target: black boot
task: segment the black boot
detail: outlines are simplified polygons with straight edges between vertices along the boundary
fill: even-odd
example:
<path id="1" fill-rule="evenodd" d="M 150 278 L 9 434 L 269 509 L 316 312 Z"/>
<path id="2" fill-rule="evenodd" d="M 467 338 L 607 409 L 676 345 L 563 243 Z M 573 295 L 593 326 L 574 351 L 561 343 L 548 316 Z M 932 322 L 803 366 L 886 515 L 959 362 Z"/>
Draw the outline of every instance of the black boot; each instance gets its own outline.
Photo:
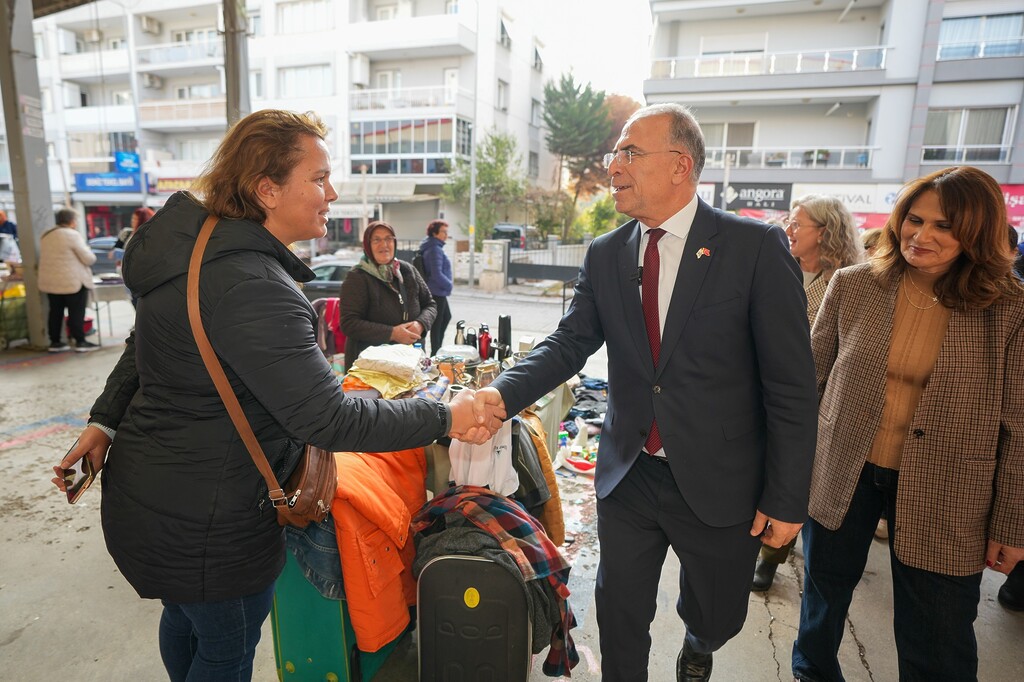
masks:
<path id="1" fill-rule="evenodd" d="M 998 591 L 997 598 L 999 602 L 1006 608 L 1015 611 L 1024 611 L 1024 561 L 1017 564 Z"/>
<path id="2" fill-rule="evenodd" d="M 772 586 L 779 564 L 766 561 L 762 558 L 758 558 L 754 573 L 751 591 L 756 592 L 761 592 L 766 591 Z"/>
<path id="3" fill-rule="evenodd" d="M 678 655 L 677 660 L 676 676 L 677 682 L 707 682 L 710 678 L 714 654 L 708 653 L 703 654 L 695 652 L 687 639 Z"/>

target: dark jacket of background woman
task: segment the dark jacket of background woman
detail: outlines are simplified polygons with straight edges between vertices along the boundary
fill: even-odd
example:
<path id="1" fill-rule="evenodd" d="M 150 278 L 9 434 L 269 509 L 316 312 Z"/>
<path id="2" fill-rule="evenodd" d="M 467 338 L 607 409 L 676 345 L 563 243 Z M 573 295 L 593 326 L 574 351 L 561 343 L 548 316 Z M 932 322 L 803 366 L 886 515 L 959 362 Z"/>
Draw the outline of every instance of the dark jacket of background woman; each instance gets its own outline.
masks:
<path id="1" fill-rule="evenodd" d="M 420 322 L 425 332 L 429 332 L 437 312 L 435 303 L 425 282 L 416 269 L 404 261 L 398 261 L 405 291 L 401 299 L 394 288 L 359 268 L 350 269 L 342 285 L 341 296 L 341 330 L 346 335 L 345 358 L 346 368 L 350 367 L 361 352 L 370 346 L 390 343 L 392 328 L 396 325 L 412 321 Z"/>
<path id="2" fill-rule="evenodd" d="M 230 599 L 263 591 L 279 574 L 284 562 L 284 534 L 267 499 L 266 486 L 231 422 L 198 353 L 188 321 L 184 291 L 189 256 L 207 212 L 180 192 L 129 242 L 123 272 L 127 285 L 140 296 L 136 329 L 91 414 L 91 420 L 118 429 L 103 471 L 102 521 L 108 548 L 119 569 L 141 596 L 184 603 Z M 346 398 L 315 342 L 313 310 L 294 282 L 311 280 L 314 274 L 263 226 L 246 220 L 221 220 L 214 232 L 205 254 L 200 287 L 201 316 L 210 341 L 279 480 L 294 466 L 305 441 L 329 450 L 388 450 L 431 442 L 447 430 L 436 403 L 424 400 L 377 402 Z M 385 411 L 401 417 L 402 429 L 376 428 Z"/>

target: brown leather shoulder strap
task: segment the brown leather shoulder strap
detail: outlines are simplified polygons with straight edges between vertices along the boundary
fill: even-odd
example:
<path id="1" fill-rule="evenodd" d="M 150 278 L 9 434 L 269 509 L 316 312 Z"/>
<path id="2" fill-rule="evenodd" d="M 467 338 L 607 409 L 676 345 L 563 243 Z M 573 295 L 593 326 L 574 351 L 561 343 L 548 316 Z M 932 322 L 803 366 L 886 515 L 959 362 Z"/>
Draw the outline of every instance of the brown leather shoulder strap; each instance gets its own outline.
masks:
<path id="1" fill-rule="evenodd" d="M 206 335 L 200 314 L 199 295 L 199 284 L 202 259 L 207 243 L 219 219 L 211 214 L 204 222 L 191 255 L 187 277 L 187 305 L 190 324 L 201 356 L 234 425 L 246 446 L 249 453 L 268 485 L 270 499 L 275 506 L 287 503 L 284 494 L 225 374 L 222 366 Z"/>

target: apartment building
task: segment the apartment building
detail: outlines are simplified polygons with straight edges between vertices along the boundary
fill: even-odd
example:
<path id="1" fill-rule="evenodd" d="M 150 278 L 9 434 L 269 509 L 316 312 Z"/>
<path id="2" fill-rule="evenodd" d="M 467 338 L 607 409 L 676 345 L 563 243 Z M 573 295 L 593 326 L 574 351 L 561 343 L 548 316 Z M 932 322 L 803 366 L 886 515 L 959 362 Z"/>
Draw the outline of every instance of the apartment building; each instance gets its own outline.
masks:
<path id="1" fill-rule="evenodd" d="M 544 148 L 540 117 L 544 81 L 553 74 L 544 63 L 544 46 L 514 2 L 498 0 L 249 0 L 245 5 L 248 21 L 248 60 L 251 109 L 276 108 L 317 112 L 327 123 L 339 199 L 332 208 L 329 235 L 336 241 L 356 241 L 363 219 L 381 218 L 395 225 L 400 237 L 419 239 L 428 220 L 444 215 L 456 228 L 469 220 L 440 199 L 440 192 L 456 159 L 469 159 L 472 135 L 480 139 L 492 129 L 512 134 L 518 142 L 524 172 L 536 184 L 551 185 L 555 164 Z M 187 188 L 226 132 L 224 40 L 221 2 L 144 0 L 123 4 L 101 0 L 34 20 L 33 26 L 54 203 L 70 200 L 82 209 L 89 236 L 115 234 L 141 202 L 157 208 L 175 190 Z M 0 205 L 11 206 L 9 166 L 0 165 Z"/>
<path id="2" fill-rule="evenodd" d="M 982 168 L 1002 183 L 1013 222 L 1024 231 L 1024 10 L 1019 0 L 650 0 L 655 26 L 650 77 L 643 86 L 649 103 L 676 101 L 692 106 L 705 131 L 709 155 L 701 194 L 710 202 L 762 218 L 787 209 L 791 199 L 814 191 L 842 197 L 864 227 L 883 223 L 902 182 L 950 165 L 969 164 Z"/>

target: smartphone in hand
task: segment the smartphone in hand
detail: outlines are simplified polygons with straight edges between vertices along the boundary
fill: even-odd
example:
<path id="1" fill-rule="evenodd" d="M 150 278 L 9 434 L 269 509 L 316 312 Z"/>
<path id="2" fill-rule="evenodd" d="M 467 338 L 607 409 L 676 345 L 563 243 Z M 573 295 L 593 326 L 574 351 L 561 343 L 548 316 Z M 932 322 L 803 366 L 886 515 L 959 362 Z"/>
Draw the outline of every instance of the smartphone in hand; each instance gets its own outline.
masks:
<path id="1" fill-rule="evenodd" d="M 70 504 L 76 503 L 85 491 L 89 488 L 95 477 L 95 473 L 88 455 L 88 453 L 76 462 L 73 468 L 62 469 L 63 477 L 66 487 L 67 499 Z M 77 444 L 77 440 L 68 451 L 70 452 Z"/>

